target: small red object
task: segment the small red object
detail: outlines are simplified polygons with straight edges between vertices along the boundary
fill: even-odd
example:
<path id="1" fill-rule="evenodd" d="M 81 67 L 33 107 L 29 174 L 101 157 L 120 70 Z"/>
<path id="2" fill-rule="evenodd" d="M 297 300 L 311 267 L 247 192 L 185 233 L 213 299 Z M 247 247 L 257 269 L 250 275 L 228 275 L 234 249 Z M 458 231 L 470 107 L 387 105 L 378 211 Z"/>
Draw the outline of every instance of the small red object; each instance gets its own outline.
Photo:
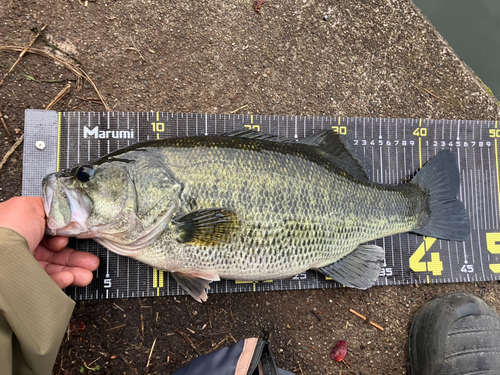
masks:
<path id="1" fill-rule="evenodd" d="M 332 359 L 338 362 L 342 361 L 346 355 L 347 353 L 347 344 L 345 341 L 341 340 L 340 339 L 332 351 L 331 356 Z"/>
<path id="2" fill-rule="evenodd" d="M 84 332 L 85 328 L 85 324 L 82 322 L 72 322 L 71 325 L 71 330 L 74 335 L 80 335 Z"/>
<path id="3" fill-rule="evenodd" d="M 260 13 L 262 5 L 268 0 L 256 0 L 254 7 L 255 11 L 258 13 Z"/>

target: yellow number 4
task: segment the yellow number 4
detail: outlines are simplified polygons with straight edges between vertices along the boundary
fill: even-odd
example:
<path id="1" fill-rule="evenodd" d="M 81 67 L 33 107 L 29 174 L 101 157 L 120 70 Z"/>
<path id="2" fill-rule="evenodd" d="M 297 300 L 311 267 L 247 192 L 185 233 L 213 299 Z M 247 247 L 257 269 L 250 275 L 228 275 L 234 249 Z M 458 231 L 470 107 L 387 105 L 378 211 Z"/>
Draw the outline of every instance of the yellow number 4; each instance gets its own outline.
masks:
<path id="1" fill-rule="evenodd" d="M 153 268 L 153 287 L 157 289 L 157 296 L 160 296 L 160 288 L 163 288 L 164 286 L 164 271 Z"/>
<path id="2" fill-rule="evenodd" d="M 413 133 L 413 135 L 424 137 L 428 136 L 427 135 L 427 128 L 416 128 Z"/>
<path id="3" fill-rule="evenodd" d="M 435 276 L 441 276 L 443 269 L 443 264 L 440 258 L 440 253 L 431 253 L 431 262 L 425 262 L 421 261 L 421 260 L 436 241 L 436 238 L 428 237 L 424 237 L 424 241 L 422 243 L 415 252 L 409 259 L 410 264 L 410 268 L 415 272 L 425 272 L 430 271 Z"/>

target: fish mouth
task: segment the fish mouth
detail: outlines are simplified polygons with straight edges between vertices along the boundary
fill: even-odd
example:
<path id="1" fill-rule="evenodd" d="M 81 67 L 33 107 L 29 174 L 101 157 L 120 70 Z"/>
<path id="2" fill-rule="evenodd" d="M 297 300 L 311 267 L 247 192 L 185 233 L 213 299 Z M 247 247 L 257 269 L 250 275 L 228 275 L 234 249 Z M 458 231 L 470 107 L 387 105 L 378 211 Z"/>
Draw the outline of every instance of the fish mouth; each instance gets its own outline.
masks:
<path id="1" fill-rule="evenodd" d="M 92 208 L 92 203 L 88 196 L 81 189 L 73 188 L 69 188 L 64 185 L 63 177 L 59 177 L 57 173 L 53 173 L 44 178 L 42 184 L 44 208 L 47 220 L 46 223 L 46 233 L 50 235 L 71 236 L 77 236 L 88 231 L 87 219 L 89 218 Z"/>

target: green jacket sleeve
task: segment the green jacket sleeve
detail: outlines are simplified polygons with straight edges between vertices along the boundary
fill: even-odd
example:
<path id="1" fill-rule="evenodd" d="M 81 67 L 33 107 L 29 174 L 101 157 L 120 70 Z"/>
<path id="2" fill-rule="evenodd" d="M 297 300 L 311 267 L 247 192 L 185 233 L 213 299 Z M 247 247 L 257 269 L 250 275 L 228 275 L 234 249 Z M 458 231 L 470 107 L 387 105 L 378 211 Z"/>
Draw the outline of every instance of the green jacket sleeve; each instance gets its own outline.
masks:
<path id="1" fill-rule="evenodd" d="M 75 304 L 64 292 L 59 289 L 30 253 L 27 242 L 21 235 L 14 231 L 6 228 L 0 228 L 0 369 L 2 374 L 50 374 Z"/>

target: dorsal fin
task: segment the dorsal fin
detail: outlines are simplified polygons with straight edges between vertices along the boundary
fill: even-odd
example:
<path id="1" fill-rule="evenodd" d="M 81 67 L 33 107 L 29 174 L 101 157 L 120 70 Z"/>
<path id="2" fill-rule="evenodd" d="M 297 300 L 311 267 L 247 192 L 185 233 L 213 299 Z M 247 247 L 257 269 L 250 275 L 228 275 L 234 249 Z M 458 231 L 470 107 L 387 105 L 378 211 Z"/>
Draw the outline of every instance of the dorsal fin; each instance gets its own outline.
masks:
<path id="1" fill-rule="evenodd" d="M 245 128 L 239 129 L 228 132 L 221 134 L 221 136 L 234 137 L 245 138 L 249 139 L 262 140 L 273 142 L 286 143 L 290 143 L 291 141 L 285 138 L 253 130 Z"/>
<path id="2" fill-rule="evenodd" d="M 284 138 L 248 129 L 240 129 L 225 133 L 222 136 L 236 137 L 282 143 L 309 145 L 316 152 L 349 174 L 361 180 L 368 181 L 368 177 L 366 172 L 357 158 L 353 155 L 347 142 L 342 139 L 343 138 L 332 130 L 322 130 L 307 137 L 297 142 Z"/>
<path id="3" fill-rule="evenodd" d="M 364 169 L 358 160 L 349 149 L 351 147 L 340 136 L 332 130 L 322 130 L 306 138 L 302 139 L 299 143 L 307 145 L 313 146 L 316 151 L 340 168 L 358 179 L 368 181 L 368 177 Z"/>

